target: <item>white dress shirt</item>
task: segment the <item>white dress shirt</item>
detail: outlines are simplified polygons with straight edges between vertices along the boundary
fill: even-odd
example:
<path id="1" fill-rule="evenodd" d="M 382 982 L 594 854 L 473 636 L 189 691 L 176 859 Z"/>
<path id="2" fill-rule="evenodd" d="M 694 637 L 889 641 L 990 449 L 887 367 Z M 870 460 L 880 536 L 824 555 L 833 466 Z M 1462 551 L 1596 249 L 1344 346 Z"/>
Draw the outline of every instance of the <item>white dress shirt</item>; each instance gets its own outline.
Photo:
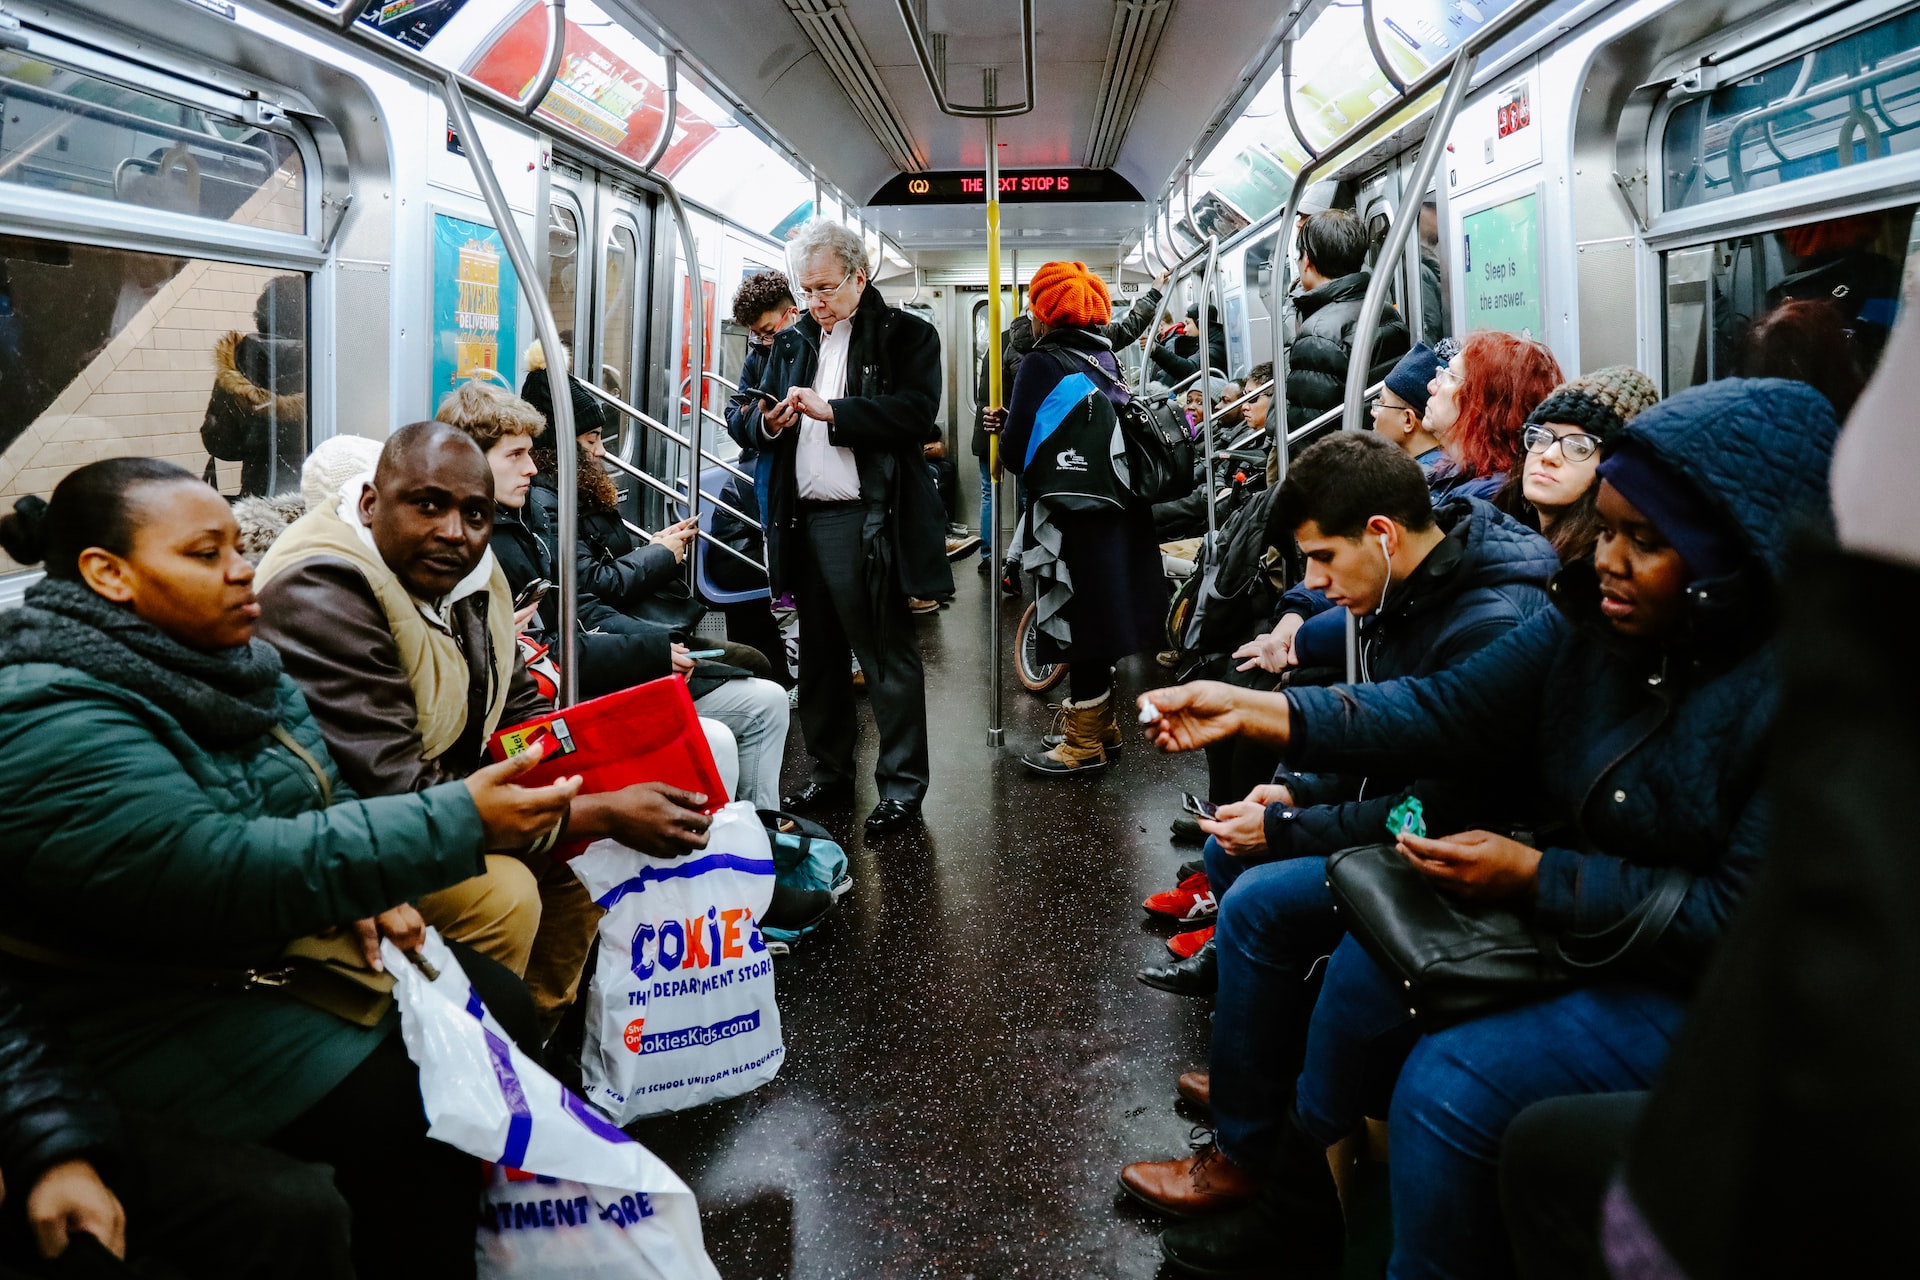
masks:
<path id="1" fill-rule="evenodd" d="M 856 500 L 861 496 L 859 475 L 853 451 L 829 443 L 829 423 L 802 416 L 796 462 L 796 494 L 801 500 L 828 501 Z M 823 332 L 813 389 L 828 402 L 845 396 L 852 321 L 851 317 Z"/>

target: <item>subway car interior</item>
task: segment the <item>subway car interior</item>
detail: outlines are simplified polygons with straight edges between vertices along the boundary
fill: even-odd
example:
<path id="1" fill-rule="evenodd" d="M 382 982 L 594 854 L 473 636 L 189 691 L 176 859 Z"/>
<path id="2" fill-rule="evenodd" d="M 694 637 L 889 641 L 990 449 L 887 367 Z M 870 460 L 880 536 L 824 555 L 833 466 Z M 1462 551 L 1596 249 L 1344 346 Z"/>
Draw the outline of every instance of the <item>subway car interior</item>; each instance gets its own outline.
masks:
<path id="1" fill-rule="evenodd" d="M 1917 745 L 1894 644 L 1914 567 L 1911 270 L 1920 236 L 1920 3 L 1877 0 L 0 0 L 0 815 L 0 1276 L 978 1277 L 1879 1275 L 1912 1180 L 1911 944 L 1920 903 L 1894 815 Z M 295 1022 L 300 946 L 317 938 L 375 1001 L 351 1041 Z M 458 894 L 482 873 L 531 912 L 518 952 Z M 404 1076 L 394 1123 L 345 1100 L 378 1062 Z M 364 1123 L 385 1176 L 325 1153 Z M 192 631 L 190 602 L 225 592 L 226 622 Z"/>

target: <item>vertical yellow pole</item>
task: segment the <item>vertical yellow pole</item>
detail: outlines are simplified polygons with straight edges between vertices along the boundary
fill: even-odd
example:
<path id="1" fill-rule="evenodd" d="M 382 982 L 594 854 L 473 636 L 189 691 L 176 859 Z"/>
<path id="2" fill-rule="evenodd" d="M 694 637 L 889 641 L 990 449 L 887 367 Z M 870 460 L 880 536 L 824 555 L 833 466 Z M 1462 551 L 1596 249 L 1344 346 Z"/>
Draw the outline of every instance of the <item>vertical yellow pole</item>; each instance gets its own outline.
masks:
<path id="1" fill-rule="evenodd" d="M 989 408 L 1003 407 L 1003 367 L 999 346 L 1003 329 L 1000 253 L 1000 209 L 996 125 L 993 117 L 987 117 L 984 190 L 986 211 L 989 340 L 987 346 Z M 1000 515 L 1001 471 L 1000 438 L 997 432 L 989 437 L 988 474 L 988 506 L 990 530 L 983 531 L 989 542 L 990 645 L 992 674 L 992 700 L 988 742 L 996 748 L 1003 743 L 1002 656 L 1000 605 L 1002 593 L 998 579 L 1001 570 Z"/>

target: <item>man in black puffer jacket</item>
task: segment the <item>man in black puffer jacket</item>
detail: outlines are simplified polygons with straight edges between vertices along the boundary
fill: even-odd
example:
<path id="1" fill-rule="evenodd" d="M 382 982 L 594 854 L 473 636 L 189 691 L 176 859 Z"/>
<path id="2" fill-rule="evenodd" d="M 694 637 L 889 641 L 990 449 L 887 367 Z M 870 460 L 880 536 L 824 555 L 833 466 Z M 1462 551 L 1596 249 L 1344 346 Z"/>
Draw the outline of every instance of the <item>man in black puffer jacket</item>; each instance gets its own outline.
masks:
<path id="1" fill-rule="evenodd" d="M 1293 432 L 1343 402 L 1355 330 L 1372 274 L 1364 267 L 1367 244 L 1366 229 L 1356 215 L 1344 209 L 1330 209 L 1308 217 L 1299 234 L 1298 284 L 1288 300 L 1284 316 L 1287 350 L 1287 428 Z M 1396 307 L 1386 306 L 1376 332 L 1367 379 L 1369 385 L 1381 379 L 1410 347 L 1408 331 Z"/>

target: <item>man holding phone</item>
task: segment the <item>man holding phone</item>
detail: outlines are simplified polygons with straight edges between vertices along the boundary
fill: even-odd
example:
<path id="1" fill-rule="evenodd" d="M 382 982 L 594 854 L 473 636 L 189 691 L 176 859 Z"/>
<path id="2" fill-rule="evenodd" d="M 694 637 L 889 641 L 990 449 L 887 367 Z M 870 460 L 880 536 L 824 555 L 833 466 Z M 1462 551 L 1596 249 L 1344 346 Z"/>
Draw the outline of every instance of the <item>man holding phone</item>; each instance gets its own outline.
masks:
<path id="1" fill-rule="evenodd" d="M 869 281 L 865 247 L 858 233 L 824 218 L 803 225 L 789 249 L 807 315 L 775 337 L 755 393 L 738 397 L 728 425 L 741 447 L 761 451 L 758 476 L 772 590 L 793 590 L 803 621 L 798 700 L 803 731 L 815 764 L 810 783 L 781 806 L 796 813 L 851 806 L 857 717 L 848 686 L 851 655 L 859 657 L 881 739 L 875 778 L 879 801 L 865 822 L 871 836 L 917 823 L 930 780 L 923 673 L 906 599 L 952 593 L 942 503 L 921 457 L 922 446 L 938 438 L 940 354 L 937 330 L 909 313 L 887 305 Z"/>

